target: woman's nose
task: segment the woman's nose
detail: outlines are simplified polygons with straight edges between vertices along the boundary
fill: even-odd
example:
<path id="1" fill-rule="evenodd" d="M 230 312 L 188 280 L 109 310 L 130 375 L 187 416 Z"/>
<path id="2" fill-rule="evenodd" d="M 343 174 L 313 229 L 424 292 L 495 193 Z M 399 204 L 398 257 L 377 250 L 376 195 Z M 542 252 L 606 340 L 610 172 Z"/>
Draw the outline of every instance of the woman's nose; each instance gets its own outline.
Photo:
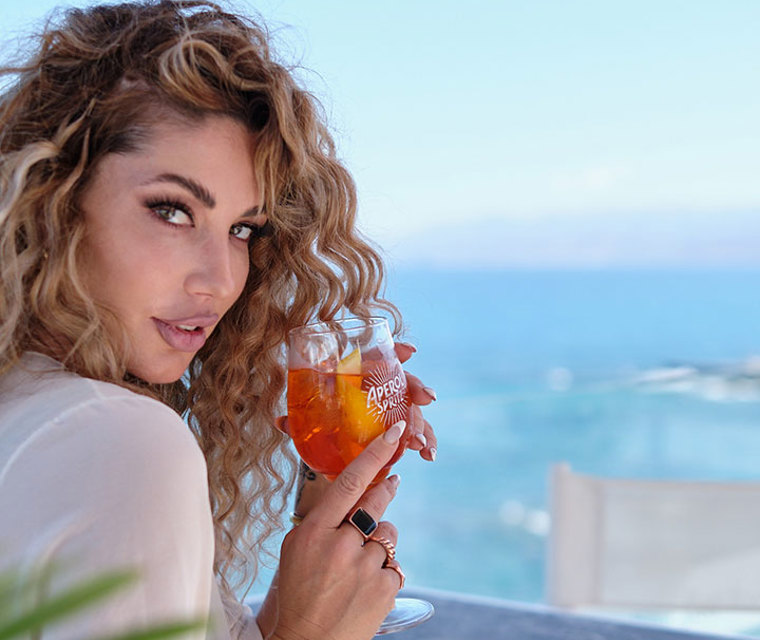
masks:
<path id="1" fill-rule="evenodd" d="M 225 298 L 234 294 L 238 288 L 238 280 L 242 277 L 237 272 L 241 270 L 237 265 L 231 250 L 229 237 L 225 237 L 223 241 L 211 238 L 206 239 L 200 243 L 194 253 L 190 269 L 186 278 L 185 287 L 188 292 L 195 295 L 203 295 L 218 298 Z"/>

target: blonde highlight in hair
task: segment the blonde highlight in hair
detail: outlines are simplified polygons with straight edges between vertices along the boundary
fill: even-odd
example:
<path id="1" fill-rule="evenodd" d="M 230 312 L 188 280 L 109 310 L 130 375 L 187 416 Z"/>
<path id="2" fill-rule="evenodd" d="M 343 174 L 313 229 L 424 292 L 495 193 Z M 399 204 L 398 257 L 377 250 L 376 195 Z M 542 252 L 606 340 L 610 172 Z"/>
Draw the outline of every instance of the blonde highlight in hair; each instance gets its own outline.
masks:
<path id="1" fill-rule="evenodd" d="M 296 83 L 288 70 L 273 59 L 263 28 L 210 2 L 175 2 L 163 0 L 69 10 L 42 35 L 36 53 L 25 63 L 2 71 L 12 81 L 0 98 L 0 375 L 14 365 L 25 350 L 50 353 L 79 375 L 116 383 L 163 400 L 187 419 L 206 457 L 217 548 L 216 569 L 225 588 L 250 584 L 257 572 L 256 558 L 266 549 L 265 541 L 278 529 L 293 475 L 293 459 L 284 436 L 272 426 L 281 410 L 286 376 L 282 349 L 288 330 L 313 318 L 325 320 L 345 312 L 363 317 L 379 310 L 393 317 L 398 332 L 401 320 L 394 306 L 382 298 L 383 264 L 378 252 L 356 231 L 356 192 L 350 175 L 337 159 L 334 144 L 317 101 Z M 89 297 L 80 273 L 81 244 L 86 232 L 78 202 L 100 160 L 108 154 L 135 151 L 148 139 L 152 126 L 168 117 L 196 123 L 211 115 L 226 115 L 245 125 L 254 138 L 254 175 L 262 190 L 268 231 L 250 244 L 250 273 L 243 292 L 192 361 L 185 378 L 169 385 L 148 384 L 131 376 L 125 366 L 125 337 L 118 321 Z"/>

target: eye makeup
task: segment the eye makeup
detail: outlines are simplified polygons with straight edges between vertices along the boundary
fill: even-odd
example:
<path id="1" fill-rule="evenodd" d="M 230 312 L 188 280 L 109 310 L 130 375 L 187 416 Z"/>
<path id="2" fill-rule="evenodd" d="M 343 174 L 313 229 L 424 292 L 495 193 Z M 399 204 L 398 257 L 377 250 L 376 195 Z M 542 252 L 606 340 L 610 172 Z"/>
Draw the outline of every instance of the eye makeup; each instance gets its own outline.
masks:
<path id="1" fill-rule="evenodd" d="M 154 217 L 155 219 L 172 227 L 192 226 L 194 223 L 193 215 L 189 206 L 175 198 L 159 197 L 161 198 L 152 198 L 145 200 L 144 205 Z M 184 222 L 172 222 L 170 219 L 178 213 L 188 217 L 189 223 Z"/>

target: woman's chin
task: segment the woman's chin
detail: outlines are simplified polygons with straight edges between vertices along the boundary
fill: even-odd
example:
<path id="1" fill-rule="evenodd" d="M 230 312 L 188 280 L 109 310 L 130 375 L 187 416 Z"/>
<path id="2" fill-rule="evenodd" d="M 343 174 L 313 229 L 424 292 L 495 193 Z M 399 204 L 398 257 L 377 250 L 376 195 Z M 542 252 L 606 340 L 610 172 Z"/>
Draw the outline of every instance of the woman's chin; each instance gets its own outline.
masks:
<path id="1" fill-rule="evenodd" d="M 170 384 L 179 380 L 185 373 L 190 363 L 191 357 L 178 358 L 174 361 L 134 362 L 127 367 L 130 374 L 150 384 Z"/>

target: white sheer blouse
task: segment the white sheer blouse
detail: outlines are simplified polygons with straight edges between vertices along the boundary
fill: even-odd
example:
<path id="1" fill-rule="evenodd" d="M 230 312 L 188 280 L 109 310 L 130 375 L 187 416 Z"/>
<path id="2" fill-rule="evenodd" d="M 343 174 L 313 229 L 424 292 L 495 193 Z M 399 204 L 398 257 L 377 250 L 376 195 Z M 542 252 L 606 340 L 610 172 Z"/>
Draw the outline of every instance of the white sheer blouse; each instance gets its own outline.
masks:
<path id="1" fill-rule="evenodd" d="M 204 457 L 184 421 L 167 406 L 117 386 L 84 378 L 63 370 L 59 363 L 41 354 L 26 354 L 19 365 L 0 379 L 0 568 L 28 569 L 51 558 L 57 566 L 51 586 L 52 593 L 88 577 L 116 569 L 137 570 L 138 582 L 67 622 L 51 626 L 42 636 L 47 639 L 83 639 L 171 621 L 210 618 L 210 628 L 192 637 L 200 639 L 261 639 L 261 634 L 249 609 L 235 602 L 223 602 L 213 573 L 214 539 Z"/>

